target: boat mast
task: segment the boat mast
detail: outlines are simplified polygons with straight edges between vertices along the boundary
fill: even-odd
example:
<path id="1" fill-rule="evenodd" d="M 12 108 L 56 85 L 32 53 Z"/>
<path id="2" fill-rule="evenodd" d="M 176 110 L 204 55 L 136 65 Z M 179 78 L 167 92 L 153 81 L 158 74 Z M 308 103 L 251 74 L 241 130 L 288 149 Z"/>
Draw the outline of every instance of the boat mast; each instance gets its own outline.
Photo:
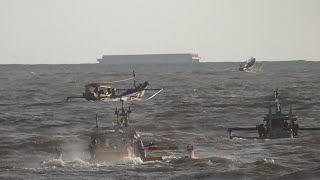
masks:
<path id="1" fill-rule="evenodd" d="M 134 87 L 136 88 L 135 73 L 134 69 L 133 71 L 133 75 Z"/>

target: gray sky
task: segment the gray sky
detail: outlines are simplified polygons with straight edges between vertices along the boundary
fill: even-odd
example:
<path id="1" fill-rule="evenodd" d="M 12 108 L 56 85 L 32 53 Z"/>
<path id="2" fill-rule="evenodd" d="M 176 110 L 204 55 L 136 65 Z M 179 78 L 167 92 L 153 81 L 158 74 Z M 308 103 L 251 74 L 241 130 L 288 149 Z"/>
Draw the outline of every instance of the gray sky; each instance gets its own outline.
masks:
<path id="1" fill-rule="evenodd" d="M 0 0 L 0 64 L 17 63 L 29 64 L 40 63 L 91 63 L 104 54 L 132 54 L 155 53 L 199 53 L 203 61 L 241 61 L 253 56 L 260 60 L 286 60 L 295 59 L 320 60 L 320 0 L 112 0 Z"/>

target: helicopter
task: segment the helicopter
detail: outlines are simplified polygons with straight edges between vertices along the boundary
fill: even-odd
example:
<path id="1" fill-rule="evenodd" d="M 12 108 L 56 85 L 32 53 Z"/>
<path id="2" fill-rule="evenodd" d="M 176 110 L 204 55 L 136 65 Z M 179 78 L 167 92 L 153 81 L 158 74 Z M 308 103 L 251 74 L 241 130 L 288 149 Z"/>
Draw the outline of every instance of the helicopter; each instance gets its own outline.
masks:
<path id="1" fill-rule="evenodd" d="M 266 139 L 289 138 L 294 138 L 298 136 L 298 131 L 301 130 L 311 131 L 316 130 L 320 130 L 320 128 L 316 127 L 299 127 L 298 123 L 296 123 L 297 119 L 297 116 L 293 114 L 291 105 L 290 108 L 289 113 L 284 113 L 282 110 L 281 105 L 278 99 L 279 94 L 277 88 L 275 92 L 274 90 L 275 104 L 275 110 L 272 110 L 271 106 L 270 108 L 269 106 L 269 111 L 267 115 L 265 116 L 262 124 L 256 125 L 256 127 L 237 127 L 229 128 L 227 129 L 228 137 L 229 138 L 231 139 L 235 137 L 240 137 L 238 136 L 234 136 L 232 135 L 232 131 L 257 131 L 260 139 Z"/>
<path id="2" fill-rule="evenodd" d="M 133 70 L 133 76 L 134 77 L 121 80 L 110 82 L 91 83 L 86 85 L 85 84 L 84 91 L 82 95 L 83 96 L 69 96 L 65 99 L 68 101 L 71 99 L 82 98 L 86 99 L 88 101 L 140 101 L 144 95 L 146 90 L 147 91 L 155 91 L 155 93 L 146 99 L 144 100 L 146 101 L 151 99 L 164 90 L 162 89 L 147 89 L 149 85 L 149 84 L 148 80 L 143 83 L 136 84 L 135 76 L 135 72 Z M 113 82 L 114 83 L 121 82 L 130 80 L 133 79 L 133 83 L 134 83 L 132 88 L 118 88 L 112 87 Z"/>

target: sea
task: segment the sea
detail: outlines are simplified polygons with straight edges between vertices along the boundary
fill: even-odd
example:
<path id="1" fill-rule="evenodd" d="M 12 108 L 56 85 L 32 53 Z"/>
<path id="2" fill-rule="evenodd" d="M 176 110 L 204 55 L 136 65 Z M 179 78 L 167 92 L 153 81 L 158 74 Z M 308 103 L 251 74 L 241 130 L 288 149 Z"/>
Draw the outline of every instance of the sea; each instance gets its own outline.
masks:
<path id="1" fill-rule="evenodd" d="M 191 64 L 124 65 L 90 64 L 50 65 L 0 65 L 0 179 L 126 179 L 130 180 L 141 179 L 274 179 L 320 179 L 320 131 L 300 131 L 297 138 L 259 139 L 257 132 L 232 132 L 242 138 L 228 139 L 227 129 L 234 127 L 253 127 L 264 122 L 263 118 L 268 112 L 268 108 L 274 104 L 274 91 L 278 89 L 282 111 L 287 112 L 292 107 L 293 112 L 298 118 L 299 127 L 320 127 L 320 102 L 320 62 L 302 61 L 288 61 L 284 62 L 259 62 L 254 72 L 242 72 L 238 70 L 239 62 L 222 62 Z M 67 96 L 81 96 L 86 84 L 94 82 L 107 82 L 130 78 L 134 69 L 137 82 L 149 81 L 149 88 L 163 88 L 164 90 L 152 99 L 147 100 L 125 102 L 123 106 L 131 108 L 130 125 L 140 134 L 142 141 L 146 144 L 150 142 L 160 146 L 177 146 L 178 150 L 165 152 L 163 161 L 142 162 L 140 158 L 126 158 L 115 161 L 91 162 L 89 156 L 88 146 L 90 142 L 87 136 L 88 132 L 94 131 L 96 114 L 99 118 L 100 126 L 110 126 L 116 121 L 115 108 L 121 106 L 120 102 L 87 101 L 83 99 L 66 100 Z M 184 158 L 187 154 L 186 148 L 188 144 L 194 145 L 196 158 L 192 159 Z M 116 88 L 132 88 L 134 82 L 130 81 L 111 84 Z M 61 148 L 63 153 L 61 159 L 57 158 L 56 149 Z M 144 98 L 150 97 L 152 93 L 147 91 Z"/>

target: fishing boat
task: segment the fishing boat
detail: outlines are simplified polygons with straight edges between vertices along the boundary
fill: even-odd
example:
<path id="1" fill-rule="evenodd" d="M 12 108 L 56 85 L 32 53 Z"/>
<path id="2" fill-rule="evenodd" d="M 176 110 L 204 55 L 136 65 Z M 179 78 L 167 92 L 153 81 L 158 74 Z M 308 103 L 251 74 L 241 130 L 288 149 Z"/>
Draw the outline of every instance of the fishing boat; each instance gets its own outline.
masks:
<path id="1" fill-rule="evenodd" d="M 148 80 L 143 83 L 136 83 L 135 77 L 135 73 L 133 70 L 133 77 L 116 81 L 108 82 L 100 82 L 92 83 L 85 85 L 84 90 L 82 96 L 71 96 L 67 97 L 67 101 L 78 98 L 82 99 L 86 99 L 88 101 L 138 101 L 142 100 L 143 96 L 144 96 L 146 91 L 150 91 L 154 92 L 151 96 L 143 100 L 150 100 L 151 99 L 161 92 L 164 89 L 152 89 L 148 88 L 149 84 Z M 113 86 L 113 84 L 123 82 L 129 80 L 133 80 L 133 87 L 125 88 L 117 88 Z"/>
<path id="2" fill-rule="evenodd" d="M 267 115 L 264 117 L 263 122 L 265 123 L 260 124 L 255 127 L 238 127 L 228 128 L 227 133 L 228 133 L 228 137 L 231 139 L 235 137 L 239 137 L 244 138 L 240 136 L 234 136 L 232 135 L 232 131 L 257 131 L 259 136 L 259 138 L 264 139 L 287 138 L 293 138 L 298 136 L 298 131 L 300 130 L 311 131 L 316 130 L 320 130 L 320 128 L 315 127 L 311 128 L 307 127 L 301 128 L 299 126 L 296 122 L 297 120 L 297 116 L 293 114 L 293 112 L 291 107 L 290 105 L 290 109 L 288 113 L 283 112 L 278 97 L 278 88 L 274 93 L 275 101 L 274 106 L 274 110 L 272 110 L 272 107 L 269 107 L 269 111 Z"/>
<path id="3" fill-rule="evenodd" d="M 256 59 L 252 57 L 251 56 L 248 60 L 242 63 L 240 63 L 240 65 L 239 70 L 241 71 L 250 72 L 254 70 L 254 66 L 256 62 Z"/>
<path id="4" fill-rule="evenodd" d="M 139 157 L 143 162 L 150 161 L 163 160 L 164 156 L 160 155 L 156 156 L 151 156 L 151 153 L 156 151 L 159 152 L 170 151 L 174 151 L 178 150 L 178 146 L 158 146 L 151 142 L 146 145 L 144 145 L 140 136 L 129 124 L 129 116 L 131 112 L 131 108 L 125 109 L 123 103 L 125 101 L 121 101 L 122 105 L 121 109 L 116 108 L 115 113 L 117 118 L 116 123 L 113 123 L 111 127 L 103 128 L 99 126 L 99 120 L 97 115 L 96 118 L 96 126 L 93 132 L 92 132 L 87 135 L 91 138 L 88 148 L 90 155 L 92 161 L 107 161 L 118 160 L 124 158 L 134 158 Z"/>

